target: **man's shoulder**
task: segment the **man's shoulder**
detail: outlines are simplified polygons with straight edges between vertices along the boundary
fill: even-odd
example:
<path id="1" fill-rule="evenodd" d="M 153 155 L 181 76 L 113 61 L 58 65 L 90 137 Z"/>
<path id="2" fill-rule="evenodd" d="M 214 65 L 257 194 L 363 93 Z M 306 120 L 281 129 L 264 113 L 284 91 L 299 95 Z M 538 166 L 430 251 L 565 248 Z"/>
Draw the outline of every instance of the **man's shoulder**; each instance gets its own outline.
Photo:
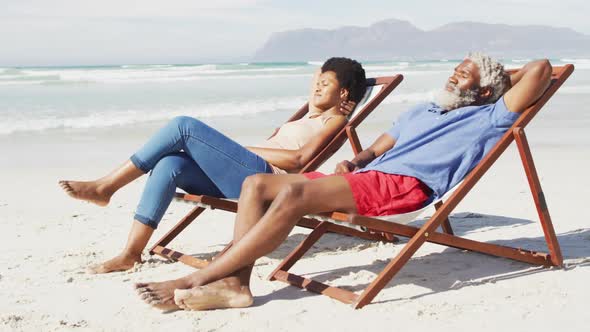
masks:
<path id="1" fill-rule="evenodd" d="M 497 100 L 491 103 L 480 105 L 474 105 L 464 106 L 460 108 L 457 109 L 467 111 L 472 110 L 477 111 L 486 109 L 491 110 L 499 109 L 500 110 L 507 110 L 503 100 L 503 96 Z"/>

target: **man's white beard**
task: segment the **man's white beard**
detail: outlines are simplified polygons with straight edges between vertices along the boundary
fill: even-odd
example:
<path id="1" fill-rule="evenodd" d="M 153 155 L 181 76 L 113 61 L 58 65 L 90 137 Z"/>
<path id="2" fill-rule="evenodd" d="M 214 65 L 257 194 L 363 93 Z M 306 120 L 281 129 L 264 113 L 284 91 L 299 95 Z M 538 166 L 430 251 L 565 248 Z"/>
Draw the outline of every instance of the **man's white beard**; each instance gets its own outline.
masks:
<path id="1" fill-rule="evenodd" d="M 453 85 L 453 92 L 449 91 L 445 88 L 444 88 L 436 94 L 434 102 L 439 106 L 444 109 L 450 111 L 462 107 L 472 105 L 476 101 L 477 93 L 476 91 L 472 90 L 461 91 L 460 89 Z"/>

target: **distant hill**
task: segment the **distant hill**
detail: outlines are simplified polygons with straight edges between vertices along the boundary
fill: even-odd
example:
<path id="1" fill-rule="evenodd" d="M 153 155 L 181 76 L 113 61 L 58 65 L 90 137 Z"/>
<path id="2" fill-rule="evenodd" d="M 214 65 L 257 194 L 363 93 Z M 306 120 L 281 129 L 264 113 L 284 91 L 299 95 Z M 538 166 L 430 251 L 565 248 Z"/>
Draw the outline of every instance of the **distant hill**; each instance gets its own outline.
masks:
<path id="1" fill-rule="evenodd" d="M 334 30 L 304 29 L 273 33 L 269 39 L 254 55 L 254 61 L 296 61 L 321 60 L 331 56 L 346 56 L 366 61 L 391 60 L 456 59 L 461 58 L 470 51 L 479 50 L 496 57 L 507 58 L 586 56 L 590 55 L 590 36 L 579 33 L 571 29 L 536 25 L 522 26 L 468 22 L 451 23 L 429 31 L 421 30 L 405 20 L 390 19 L 365 27 L 346 26 Z"/>

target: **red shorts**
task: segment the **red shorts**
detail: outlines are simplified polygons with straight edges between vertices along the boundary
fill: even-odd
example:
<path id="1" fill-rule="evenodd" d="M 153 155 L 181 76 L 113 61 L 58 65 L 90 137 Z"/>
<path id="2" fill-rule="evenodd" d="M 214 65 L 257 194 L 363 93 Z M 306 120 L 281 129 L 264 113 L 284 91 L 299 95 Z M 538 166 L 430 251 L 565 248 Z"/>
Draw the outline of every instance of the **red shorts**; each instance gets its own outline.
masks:
<path id="1" fill-rule="evenodd" d="M 425 203 L 429 198 L 432 192 L 430 188 L 414 177 L 391 174 L 373 171 L 358 173 L 349 173 L 341 175 L 347 180 L 353 195 L 355 201 L 358 214 L 368 216 L 381 216 L 399 214 L 414 211 L 423 207 Z M 333 176 L 338 174 L 326 175 L 320 172 L 311 172 L 302 174 L 311 180 L 327 176 Z"/>

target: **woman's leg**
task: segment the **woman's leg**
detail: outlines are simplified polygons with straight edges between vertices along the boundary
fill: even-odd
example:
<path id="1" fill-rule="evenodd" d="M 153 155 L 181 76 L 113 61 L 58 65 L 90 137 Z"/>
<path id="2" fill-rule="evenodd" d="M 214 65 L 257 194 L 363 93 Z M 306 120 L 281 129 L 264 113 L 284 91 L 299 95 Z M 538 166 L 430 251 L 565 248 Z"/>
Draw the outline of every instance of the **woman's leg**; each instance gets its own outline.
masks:
<path id="1" fill-rule="evenodd" d="M 154 230 L 154 229 L 136 220 L 134 220 L 128 236 L 127 244 L 122 252 L 118 255 L 111 259 L 101 263 L 92 265 L 88 267 L 86 272 L 90 274 L 101 274 L 120 271 L 125 271 L 133 268 L 136 263 L 142 263 L 141 256 L 143 250 L 147 244 Z"/>
<path id="2" fill-rule="evenodd" d="M 220 192 L 194 161 L 184 153 L 180 152 L 163 157 L 156 165 L 152 171 L 146 183 L 128 238 L 126 246 L 120 254 L 110 260 L 88 267 L 88 273 L 106 273 L 131 269 L 135 263 L 141 262 L 141 255 L 155 229 L 173 198 L 176 188 L 178 187 L 188 192 L 202 194 L 219 196 Z"/>
<path id="3" fill-rule="evenodd" d="M 78 181 L 60 180 L 59 184 L 65 192 L 73 198 L 87 201 L 102 206 L 106 206 L 109 202 L 111 197 L 116 191 L 144 174 L 144 172 L 135 166 L 132 162 L 128 160 L 123 164 L 102 178 L 92 181 Z"/>
<path id="4" fill-rule="evenodd" d="M 213 181 L 225 198 L 238 198 L 241 186 L 246 177 L 258 173 L 272 173 L 271 168 L 265 160 L 201 121 L 190 117 L 181 116 L 174 119 L 157 134 L 141 149 L 131 157 L 131 161 L 139 168 L 146 171 L 152 168 L 163 155 L 182 150 L 195 161 L 207 176 Z"/>
<path id="5" fill-rule="evenodd" d="M 256 173 L 270 173 L 271 169 L 266 161 L 237 143 L 200 121 L 189 117 L 177 117 L 162 128 L 139 150 L 128 161 L 105 177 L 91 182 L 59 181 L 62 188 L 71 196 L 78 199 L 87 200 L 102 206 L 106 205 L 114 192 L 143 174 L 153 169 L 160 159 L 169 154 L 182 151 L 186 152 L 216 184 L 225 197 L 238 198 L 243 178 Z"/>

